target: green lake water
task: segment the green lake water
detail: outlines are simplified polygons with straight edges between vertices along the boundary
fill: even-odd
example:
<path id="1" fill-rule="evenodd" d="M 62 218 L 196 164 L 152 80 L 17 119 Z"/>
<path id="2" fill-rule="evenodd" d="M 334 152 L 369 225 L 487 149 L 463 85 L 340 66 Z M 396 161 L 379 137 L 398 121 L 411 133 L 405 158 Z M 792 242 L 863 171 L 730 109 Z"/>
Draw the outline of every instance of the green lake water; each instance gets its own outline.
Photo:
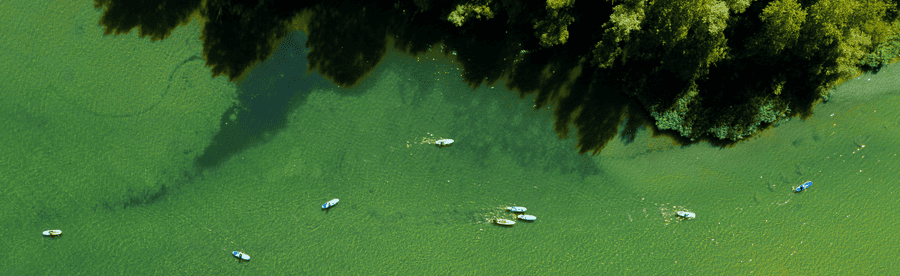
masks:
<path id="1" fill-rule="evenodd" d="M 831 102 L 818 105 L 812 118 L 785 121 L 752 139 L 724 149 L 703 143 L 680 147 L 641 128 L 630 144 L 616 138 L 598 155 L 578 155 L 574 139 L 560 140 L 554 132 L 550 108 L 534 111 L 532 99 L 520 99 L 501 85 L 468 88 L 449 61 L 427 61 L 392 52 L 357 88 L 343 89 L 306 73 L 302 34 L 296 33 L 240 87 L 210 75 L 202 60 L 191 59 L 202 51 L 197 23 L 181 27 L 167 40 L 152 42 L 136 35 L 104 36 L 91 1 L 54 1 L 41 7 L 22 0 L 0 3 L 3 22 L 16 22 L 1 32 L 0 114 L 6 119 L 0 130 L 0 249 L 0 275 L 704 275 L 900 275 L 899 215 L 900 138 L 900 70 L 895 66 L 847 82 L 835 90 Z M 226 153 L 215 166 L 198 166 L 196 161 L 222 128 L 222 116 L 231 105 L 237 90 L 289 89 L 302 95 L 277 128 L 260 133 L 251 145 L 221 144 Z M 492 218 L 514 218 L 503 206 L 525 206 L 538 220 L 505 227 L 490 224 Z M 441 137 L 457 140 L 451 147 L 439 148 L 427 143 Z M 693 210 L 698 218 L 687 221 L 674 218 L 676 210 Z M 792 194 L 792 188 L 810 179 L 815 184 L 805 192 Z M 253 259 L 239 263 L 229 252 L 240 249 Z M 46 238 L 39 233 L 52 228 L 64 231 L 60 238 Z M 341 202 L 326 213 L 320 206 L 334 197 Z M 242 119 L 240 112 L 225 121 Z"/>

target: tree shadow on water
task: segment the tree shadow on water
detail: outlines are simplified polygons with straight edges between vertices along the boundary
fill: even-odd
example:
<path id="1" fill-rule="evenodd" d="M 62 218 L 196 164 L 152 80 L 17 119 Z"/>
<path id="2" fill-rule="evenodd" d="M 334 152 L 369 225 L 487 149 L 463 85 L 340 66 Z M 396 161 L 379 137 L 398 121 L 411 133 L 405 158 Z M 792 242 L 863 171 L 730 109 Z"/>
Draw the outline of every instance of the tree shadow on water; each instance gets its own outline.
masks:
<path id="1" fill-rule="evenodd" d="M 195 162 L 201 169 L 214 167 L 246 149 L 269 140 L 286 126 L 288 115 L 305 101 L 309 93 L 319 87 L 332 86 L 326 79 L 313 75 L 307 75 L 305 55 L 295 53 L 306 38 L 300 33 L 292 33 L 282 44 L 278 51 L 267 61 L 258 65 L 238 86 L 238 98 L 236 104 L 221 116 L 220 129 L 204 152 Z"/>
<path id="2" fill-rule="evenodd" d="M 214 76 L 222 75 L 239 84 L 238 104 L 222 116 L 220 132 L 196 163 L 202 168 L 213 167 L 235 154 L 251 146 L 267 140 L 285 127 L 287 114 L 304 101 L 309 88 L 321 84 L 305 77 L 306 68 L 282 68 L 283 64 L 272 63 L 278 46 L 289 40 L 292 27 L 302 27 L 311 39 L 300 43 L 309 47 L 308 60 L 287 62 L 300 62 L 341 87 L 354 87 L 358 89 L 337 91 L 343 96 L 351 96 L 366 90 L 356 85 L 370 83 L 364 81 L 393 49 L 417 56 L 429 50 L 438 51 L 430 46 L 443 43 L 445 55 L 455 54 L 463 70 L 463 80 L 473 88 L 506 79 L 508 89 L 519 91 L 520 97 L 536 93 L 535 108 L 554 105 L 555 129 L 560 138 L 568 138 L 571 126 L 576 128 L 578 154 L 590 153 L 597 154 L 615 137 L 624 123 L 621 138 L 628 144 L 641 126 L 656 127 L 636 98 L 625 95 L 621 75 L 603 71 L 589 62 L 596 39 L 592 34 L 608 18 L 585 13 L 573 13 L 577 20 L 568 27 L 568 43 L 542 49 L 535 34 L 533 18 L 546 17 L 546 5 L 537 1 L 512 10 L 498 9 L 491 19 L 468 19 L 465 24 L 455 25 L 447 20 L 447 14 L 459 8 L 456 2 L 402 1 L 311 1 L 221 0 L 197 1 L 151 0 L 138 2 L 122 0 L 95 0 L 95 7 L 107 7 L 100 23 L 107 27 L 106 33 L 122 34 L 139 27 L 141 36 L 150 36 L 152 40 L 165 39 L 174 28 L 184 24 L 194 15 L 199 15 L 205 24 L 202 31 L 203 55 Z M 462 105 L 474 98 L 458 94 L 452 100 Z M 331 85 L 323 80 L 321 85 Z"/>
<path id="3" fill-rule="evenodd" d="M 310 66 L 310 70 L 315 70 L 330 79 L 339 86 L 353 86 L 358 83 L 379 64 L 386 51 L 386 29 L 378 25 L 389 17 L 374 7 L 368 7 L 340 2 L 336 4 L 318 5 L 312 8 L 312 17 L 309 21 L 308 29 L 310 38 L 308 46 L 311 50 L 308 56 Z"/>

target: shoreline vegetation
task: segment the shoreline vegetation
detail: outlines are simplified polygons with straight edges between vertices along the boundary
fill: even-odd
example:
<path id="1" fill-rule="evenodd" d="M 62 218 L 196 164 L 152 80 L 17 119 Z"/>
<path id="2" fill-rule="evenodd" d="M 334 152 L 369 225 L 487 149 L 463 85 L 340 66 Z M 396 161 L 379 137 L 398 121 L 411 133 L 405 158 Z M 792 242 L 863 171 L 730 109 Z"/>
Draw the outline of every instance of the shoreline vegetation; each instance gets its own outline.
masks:
<path id="1" fill-rule="evenodd" d="M 555 129 L 560 138 L 567 138 L 573 126 L 580 153 L 598 153 L 621 131 L 623 140 L 632 141 L 638 127 L 647 127 L 657 135 L 668 135 L 681 145 L 703 141 L 719 146 L 727 146 L 751 137 L 782 119 L 810 117 L 815 104 L 828 101 L 832 88 L 865 72 L 876 72 L 900 56 L 900 22 L 898 18 L 898 0 L 788 0 L 584 1 L 564 0 L 532 1 L 487 0 L 308 1 L 236 0 L 95 0 L 95 7 L 104 11 L 100 21 L 107 34 L 125 34 L 138 27 L 139 35 L 154 40 L 164 39 L 176 28 L 198 18 L 202 23 L 203 56 L 213 76 L 224 75 L 239 83 L 252 67 L 267 59 L 290 31 L 299 30 L 308 34 L 309 66 L 341 87 L 358 85 L 393 49 L 416 56 L 428 53 L 434 45 L 442 45 L 442 53 L 462 65 L 462 78 L 472 89 L 500 81 L 523 97 L 536 93 L 534 109 L 553 106 Z"/>

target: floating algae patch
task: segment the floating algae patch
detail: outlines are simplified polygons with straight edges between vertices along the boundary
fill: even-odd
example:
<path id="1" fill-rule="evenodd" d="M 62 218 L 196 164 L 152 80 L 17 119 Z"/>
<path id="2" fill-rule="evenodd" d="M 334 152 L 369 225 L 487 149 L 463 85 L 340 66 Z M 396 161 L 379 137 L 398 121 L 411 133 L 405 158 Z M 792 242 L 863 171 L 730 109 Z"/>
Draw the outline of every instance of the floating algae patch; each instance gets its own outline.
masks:
<path id="1" fill-rule="evenodd" d="M 496 219 L 503 219 L 516 220 L 516 213 L 510 212 L 506 210 L 506 206 L 515 206 L 513 205 L 504 205 L 502 206 L 492 207 L 488 207 L 480 208 L 479 211 L 473 212 L 470 218 L 470 223 L 475 224 L 490 224 Z"/>

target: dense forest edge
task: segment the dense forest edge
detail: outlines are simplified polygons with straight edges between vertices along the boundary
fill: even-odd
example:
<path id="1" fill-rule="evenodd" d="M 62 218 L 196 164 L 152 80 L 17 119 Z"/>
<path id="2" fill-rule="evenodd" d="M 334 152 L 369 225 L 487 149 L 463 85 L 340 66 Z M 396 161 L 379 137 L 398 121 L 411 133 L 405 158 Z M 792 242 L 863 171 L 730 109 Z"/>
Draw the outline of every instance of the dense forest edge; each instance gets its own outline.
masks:
<path id="1" fill-rule="evenodd" d="M 355 86 L 380 63 L 390 49 L 420 56 L 437 44 L 463 66 L 463 79 L 473 88 L 500 82 L 524 97 L 535 93 L 535 109 L 553 105 L 555 131 L 564 139 L 575 128 L 579 153 L 597 153 L 622 130 L 622 140 L 631 141 L 637 128 L 650 125 L 656 134 L 674 135 L 681 144 L 704 141 L 723 146 L 744 140 L 781 120 L 812 115 L 814 104 L 828 101 L 832 88 L 864 72 L 876 72 L 900 57 L 900 22 L 898 18 L 898 0 L 700 0 L 666 1 L 627 0 L 589 1 L 559 0 L 537 1 L 501 0 L 291 1 L 257 0 L 95 0 L 95 7 L 103 11 L 100 22 L 107 35 L 128 33 L 137 27 L 139 36 L 156 40 L 165 39 L 176 28 L 198 18 L 202 23 L 203 56 L 213 76 L 223 75 L 239 83 L 252 67 L 267 59 L 290 31 L 301 30 L 308 35 L 309 67 L 341 86 Z M 264 99 L 243 95 L 242 99 Z"/>

